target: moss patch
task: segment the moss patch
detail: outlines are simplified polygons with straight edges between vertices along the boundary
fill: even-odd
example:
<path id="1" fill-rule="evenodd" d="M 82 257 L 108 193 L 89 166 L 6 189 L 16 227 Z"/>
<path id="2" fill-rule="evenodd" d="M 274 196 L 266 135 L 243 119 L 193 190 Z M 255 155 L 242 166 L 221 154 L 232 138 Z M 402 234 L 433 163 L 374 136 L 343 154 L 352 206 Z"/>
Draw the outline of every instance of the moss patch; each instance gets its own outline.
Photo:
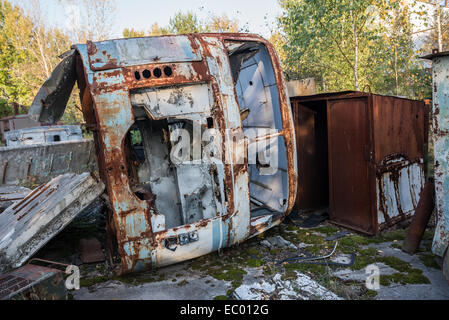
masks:
<path id="1" fill-rule="evenodd" d="M 369 300 L 374 299 L 377 295 L 378 294 L 377 291 L 373 290 L 367 290 L 363 296 L 364 298 Z"/>
<path id="2" fill-rule="evenodd" d="M 354 264 L 350 267 L 353 270 L 360 270 L 371 264 L 375 263 L 376 261 L 377 250 L 374 248 L 369 248 L 364 250 L 360 250 L 356 255 Z"/>
<path id="3" fill-rule="evenodd" d="M 410 264 L 396 257 L 389 256 L 386 256 L 382 257 L 378 257 L 376 261 L 381 262 L 401 272 L 409 272 L 413 269 L 412 268 Z"/>
<path id="4" fill-rule="evenodd" d="M 323 227 L 314 228 L 313 231 L 318 232 L 324 234 L 326 234 L 328 236 L 332 235 L 338 232 L 339 230 L 339 229 L 333 226 L 321 226 Z"/>
<path id="5" fill-rule="evenodd" d="M 422 240 L 425 240 L 432 241 L 434 237 L 434 231 L 432 230 L 426 230 L 424 233 Z"/>
<path id="6" fill-rule="evenodd" d="M 437 263 L 435 255 L 428 253 L 430 254 L 423 254 L 419 256 L 419 257 L 421 261 L 425 266 L 430 268 L 441 269 L 440 265 Z"/>
<path id="7" fill-rule="evenodd" d="M 103 283 L 110 280 L 107 276 L 98 276 L 100 277 L 88 278 L 81 278 L 80 281 L 80 286 L 83 287 L 90 287 L 96 284 Z"/>
<path id="8" fill-rule="evenodd" d="M 284 265 L 284 267 L 287 271 L 289 270 L 295 270 L 303 273 L 307 273 L 315 275 L 322 275 L 326 274 L 326 266 L 322 265 L 311 264 L 305 263 L 291 263 Z"/>
<path id="9" fill-rule="evenodd" d="M 412 269 L 407 273 L 395 273 L 391 275 L 380 275 L 380 284 L 384 286 L 388 286 L 393 283 L 402 284 L 431 284 L 430 280 L 422 274 L 422 270 L 418 269 Z"/>
<path id="10" fill-rule="evenodd" d="M 262 266 L 264 264 L 262 260 L 258 259 L 250 259 L 247 261 L 247 265 L 250 267 L 256 268 Z"/>
<path id="11" fill-rule="evenodd" d="M 187 280 L 186 280 L 184 280 L 180 282 L 179 281 L 178 286 L 184 286 L 189 283 L 188 282 Z"/>

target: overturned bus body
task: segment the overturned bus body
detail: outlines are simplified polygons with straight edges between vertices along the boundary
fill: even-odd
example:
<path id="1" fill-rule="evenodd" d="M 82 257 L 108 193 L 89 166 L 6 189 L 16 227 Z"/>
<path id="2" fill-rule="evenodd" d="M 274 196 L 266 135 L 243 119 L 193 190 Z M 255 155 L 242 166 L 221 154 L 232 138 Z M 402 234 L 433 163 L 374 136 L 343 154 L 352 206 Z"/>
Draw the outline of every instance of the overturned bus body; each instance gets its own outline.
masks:
<path id="1" fill-rule="evenodd" d="M 62 115 L 75 82 L 80 90 L 83 114 L 89 129 L 93 131 L 101 179 L 105 184 L 111 207 L 108 230 L 121 257 L 121 272 L 125 273 L 167 265 L 194 258 L 241 242 L 281 223 L 294 206 L 297 184 L 296 144 L 290 105 L 278 58 L 272 45 L 259 36 L 247 34 L 195 34 L 187 35 L 123 39 L 76 45 L 67 53 L 37 95 L 30 111 L 31 118 L 44 122 L 57 122 Z"/>

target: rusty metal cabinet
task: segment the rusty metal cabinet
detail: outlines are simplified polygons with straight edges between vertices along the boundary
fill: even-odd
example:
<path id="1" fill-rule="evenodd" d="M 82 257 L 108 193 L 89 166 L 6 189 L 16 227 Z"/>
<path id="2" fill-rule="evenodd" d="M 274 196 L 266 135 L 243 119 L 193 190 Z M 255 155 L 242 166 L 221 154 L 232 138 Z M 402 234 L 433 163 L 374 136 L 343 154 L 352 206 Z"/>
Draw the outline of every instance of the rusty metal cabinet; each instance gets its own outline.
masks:
<path id="1" fill-rule="evenodd" d="M 302 210 L 329 206 L 330 216 L 332 222 L 366 234 L 374 235 L 384 228 L 412 216 L 419 200 L 420 192 L 425 182 L 424 157 L 427 141 L 427 109 L 424 102 L 395 97 L 377 95 L 359 92 L 349 91 L 291 98 L 297 141 L 299 183 L 295 209 Z M 305 110 L 315 114 L 305 122 Z M 318 183 L 320 190 L 315 190 Z M 322 151 L 327 148 L 327 153 Z"/>

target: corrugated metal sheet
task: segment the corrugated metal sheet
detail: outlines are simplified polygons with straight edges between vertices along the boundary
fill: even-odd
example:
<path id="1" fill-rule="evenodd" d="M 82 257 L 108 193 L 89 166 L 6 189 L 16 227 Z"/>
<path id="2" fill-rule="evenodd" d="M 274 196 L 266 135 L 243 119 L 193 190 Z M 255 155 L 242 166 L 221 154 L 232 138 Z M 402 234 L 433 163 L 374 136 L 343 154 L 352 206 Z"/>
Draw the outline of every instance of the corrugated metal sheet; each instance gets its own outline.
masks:
<path id="1" fill-rule="evenodd" d="M 26 197 L 10 206 L 4 211 L 0 213 L 0 273 L 10 268 L 16 268 L 22 265 L 36 252 L 71 222 L 76 216 L 102 193 L 104 189 L 104 184 L 96 179 L 88 173 L 79 175 L 71 174 L 60 176 L 30 192 Z"/>

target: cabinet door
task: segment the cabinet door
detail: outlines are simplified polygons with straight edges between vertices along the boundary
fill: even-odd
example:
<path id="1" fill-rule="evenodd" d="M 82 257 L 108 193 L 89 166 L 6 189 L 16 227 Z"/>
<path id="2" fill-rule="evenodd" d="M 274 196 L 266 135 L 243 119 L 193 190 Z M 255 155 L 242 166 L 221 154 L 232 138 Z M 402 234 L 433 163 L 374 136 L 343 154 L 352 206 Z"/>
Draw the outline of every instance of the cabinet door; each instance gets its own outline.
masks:
<path id="1" fill-rule="evenodd" d="M 364 98 L 347 99 L 328 101 L 328 123 L 330 186 L 330 212 L 331 220 L 337 223 L 365 233 L 374 234 L 376 228 L 371 210 L 369 156 L 369 129 L 368 100 Z"/>

